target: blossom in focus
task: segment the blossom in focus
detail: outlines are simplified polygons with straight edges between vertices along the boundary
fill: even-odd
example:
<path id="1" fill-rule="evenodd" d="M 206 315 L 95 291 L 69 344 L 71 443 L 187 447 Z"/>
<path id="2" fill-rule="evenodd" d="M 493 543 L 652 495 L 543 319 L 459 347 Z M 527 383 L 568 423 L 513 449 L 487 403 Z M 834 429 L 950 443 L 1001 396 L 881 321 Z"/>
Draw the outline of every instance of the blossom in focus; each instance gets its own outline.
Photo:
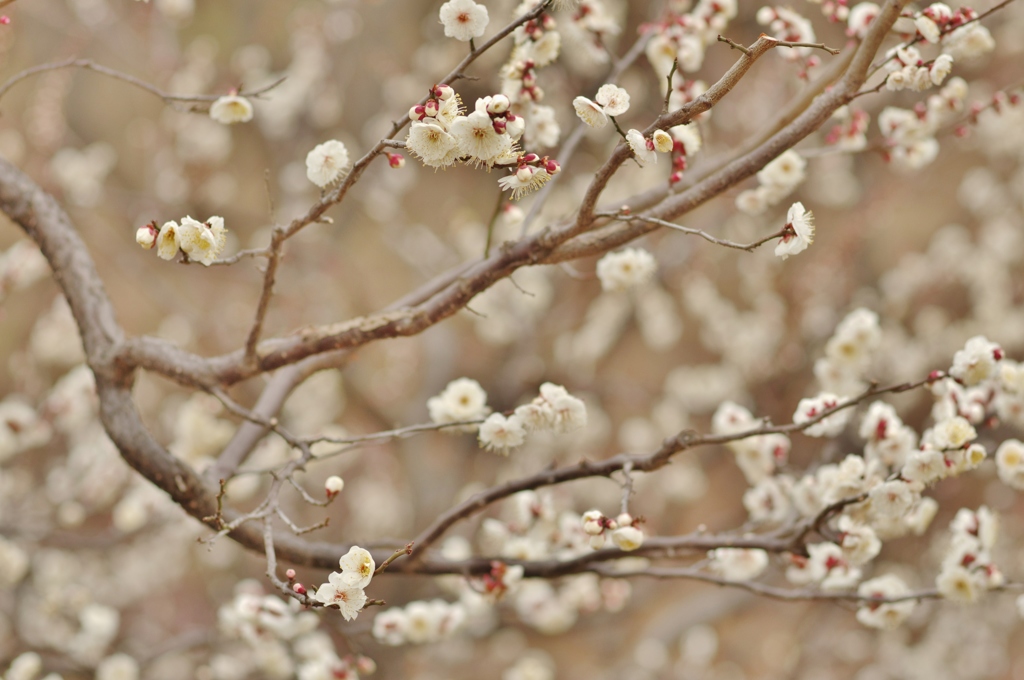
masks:
<path id="1" fill-rule="evenodd" d="M 211 105 L 209 113 L 212 119 L 223 124 L 231 124 L 250 121 L 253 117 L 254 111 L 252 104 L 245 98 L 237 95 L 227 95 L 219 98 Z"/>
<path id="2" fill-rule="evenodd" d="M 607 116 L 600 105 L 583 96 L 578 96 L 573 101 L 573 106 L 578 117 L 587 125 L 592 128 L 597 129 L 604 127 L 607 123 Z"/>
<path id="3" fill-rule="evenodd" d="M 486 29 L 489 19 L 488 11 L 486 7 L 471 0 L 449 0 L 440 7 L 440 20 L 444 27 L 445 35 L 461 41 L 467 41 L 483 35 Z"/>
<path id="4" fill-rule="evenodd" d="M 814 232 L 813 213 L 805 209 L 801 202 L 796 202 L 790 208 L 787 215 L 787 222 L 784 229 L 784 233 L 775 249 L 775 255 L 785 259 L 806 250 L 809 245 L 813 243 Z"/>
<path id="5" fill-rule="evenodd" d="M 331 184 L 340 177 L 349 164 L 349 154 L 344 144 L 337 140 L 330 140 L 317 146 L 306 155 L 307 178 L 319 187 L 323 188 Z"/>

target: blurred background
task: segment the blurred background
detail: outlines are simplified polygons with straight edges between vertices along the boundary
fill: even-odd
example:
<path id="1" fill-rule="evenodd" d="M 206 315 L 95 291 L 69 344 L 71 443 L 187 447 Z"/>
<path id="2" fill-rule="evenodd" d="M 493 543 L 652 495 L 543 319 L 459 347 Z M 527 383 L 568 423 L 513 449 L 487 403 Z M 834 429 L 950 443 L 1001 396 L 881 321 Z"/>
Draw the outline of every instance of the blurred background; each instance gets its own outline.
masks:
<path id="1" fill-rule="evenodd" d="M 868 375 L 884 384 L 918 379 L 947 366 L 967 338 L 983 333 L 1019 361 L 1024 354 L 1024 107 L 984 112 L 963 137 L 946 134 L 936 161 L 913 173 L 897 171 L 879 152 L 832 153 L 821 130 L 797 147 L 808 159 L 808 179 L 793 196 L 814 212 L 818 231 L 811 249 L 784 262 L 765 248 L 746 254 L 665 229 L 642 239 L 660 268 L 643 293 L 603 293 L 590 260 L 524 270 L 478 297 L 466 311 L 418 336 L 364 347 L 340 369 L 317 374 L 289 399 L 282 420 L 299 434 L 360 434 L 428 421 L 425 401 L 461 375 L 478 380 L 499 412 L 531 398 L 542 381 L 560 383 L 586 400 L 590 424 L 573 435 L 537 437 L 505 459 L 480 449 L 472 435 L 433 433 L 362 448 L 310 468 L 304 479 L 311 490 L 333 473 L 347 481 L 316 540 L 375 545 L 404 544 L 440 512 L 475 490 L 559 464 L 649 450 L 687 426 L 706 433 L 717 405 L 731 399 L 778 423 L 788 422 L 799 399 L 819 391 L 812 367 L 838 322 L 857 306 L 880 313 L 884 340 Z M 78 56 L 133 75 L 170 93 L 220 94 L 286 80 L 255 102 L 254 121 L 229 127 L 118 80 L 78 68 L 48 71 L 19 82 L 0 99 L 0 152 L 61 200 L 86 242 L 128 333 L 162 336 L 204 356 L 228 352 L 244 344 L 263 278 L 254 260 L 210 268 L 166 262 L 134 244 L 134 230 L 148 222 L 222 215 L 230 232 L 226 254 L 268 244 L 270 228 L 304 213 L 320 194 L 305 176 L 304 155 L 322 141 L 339 138 L 358 159 L 467 52 L 467 44 L 444 38 L 436 3 L 366 0 L 279 2 L 256 0 L 22 0 L 4 8 L 13 21 L 0 28 L 2 78 L 37 65 Z M 974 607 L 927 602 L 896 632 L 869 631 L 855 621 L 853 605 L 773 602 L 744 592 L 685 582 L 641 580 L 605 586 L 568 631 L 546 636 L 500 605 L 487 624 L 432 645 L 384 647 L 370 636 L 371 610 L 349 625 L 327 612 L 321 622 L 341 653 L 365 654 L 377 661 L 379 676 L 429 680 L 500 676 L 527 656 L 562 678 L 751 678 L 1024 678 L 1024 629 L 1010 596 L 991 595 Z M 29 558 L 26 574 L 0 591 L 0 660 L 32 650 L 65 679 L 91 677 L 98 653 L 79 639 L 90 603 L 116 610 L 121 621 L 98 654 L 123 651 L 140 661 L 144 678 L 265 677 L 244 663 L 245 647 L 218 632 L 218 613 L 243 577 L 262 579 L 265 563 L 224 538 L 209 546 L 195 540 L 207 532 L 126 467 L 87 414 L 32 451 L 0 460 L 0 534 Z M 499 175 L 461 166 L 435 172 L 411 157 L 401 170 L 377 160 L 331 216 L 287 243 L 265 336 L 377 311 L 438 273 L 482 254 Z M 54 385 L 83 361 L 73 322 L 52 280 L 7 289 L 0 310 L 0 392 L 54 415 Z M 653 536 L 744 527 L 746 481 L 725 447 L 691 451 L 659 474 L 639 477 L 632 509 Z M 1024 503 L 987 462 L 978 472 L 930 488 L 941 509 L 928 533 L 887 542 L 874 570 L 899 573 L 913 588 L 932 585 L 949 521 L 959 508 L 986 505 L 1003 516 L 997 561 L 1010 580 L 1024 579 Z M 769 53 L 699 126 L 704 142 L 684 178 L 716 164 L 805 87 L 799 65 Z M 226 442 L 238 420 L 160 377 L 142 374 L 135 397 L 154 436 L 200 468 Z M 562 57 L 538 76 L 565 139 L 577 123 L 570 100 L 596 92 L 610 70 L 561 15 Z M 997 43 L 994 53 L 953 66 L 979 102 L 1022 78 L 1024 4 L 1013 2 L 986 22 Z M 617 138 L 607 129 L 588 133 L 531 229 L 570 214 Z M 736 211 L 734 199 L 750 180 L 678 221 L 724 238 L 750 241 L 782 228 L 785 205 L 753 218 Z M 618 81 L 633 97 L 622 127 L 645 128 L 661 109 L 660 80 L 643 56 Z M 558 511 L 617 510 L 620 491 L 610 480 L 589 480 L 549 490 Z M 788 468 L 797 473 L 862 448 L 852 429 L 834 441 L 795 435 Z M 605 1 L 622 30 L 605 43 L 619 57 L 636 41 L 640 25 L 661 17 L 665 3 Z M 452 595 L 452 585 L 422 577 L 379 577 L 368 594 L 392 604 Z M 467 105 L 500 89 L 498 73 L 511 48 L 503 43 L 475 63 L 456 88 Z M 608 204 L 668 182 L 669 165 L 623 168 L 605 193 Z M 926 94 L 881 92 L 855 101 L 873 117 L 868 140 L 879 138 L 875 119 L 884 106 L 911 108 Z M 927 423 L 932 398 L 919 390 L 888 399 L 918 431 Z M 799 2 L 823 43 L 849 50 L 843 24 L 829 23 L 816 3 Z M 743 3 L 724 34 L 747 45 L 761 32 L 754 3 Z M 242 508 L 257 503 L 270 480 L 251 474 L 237 479 L 228 497 Z M 720 43 L 689 78 L 713 83 L 737 55 Z M 25 235 L 3 217 L 0 242 L 10 272 Z M 248 465 L 256 469 L 288 459 L 286 446 L 268 438 Z M 491 0 L 488 36 L 512 19 L 516 2 Z M 497 222 L 499 241 L 518 236 L 520 215 L 507 210 Z M 258 378 L 231 390 L 237 400 L 251 405 L 264 382 Z M 981 435 L 989 449 L 1021 431 L 1006 425 Z M 313 524 L 326 512 L 296 503 L 293 516 Z M 473 540 L 478 519 L 451 532 Z M 319 583 L 324 574 L 300 570 L 299 581 Z M 489 514 L 508 516 L 509 502 Z"/>

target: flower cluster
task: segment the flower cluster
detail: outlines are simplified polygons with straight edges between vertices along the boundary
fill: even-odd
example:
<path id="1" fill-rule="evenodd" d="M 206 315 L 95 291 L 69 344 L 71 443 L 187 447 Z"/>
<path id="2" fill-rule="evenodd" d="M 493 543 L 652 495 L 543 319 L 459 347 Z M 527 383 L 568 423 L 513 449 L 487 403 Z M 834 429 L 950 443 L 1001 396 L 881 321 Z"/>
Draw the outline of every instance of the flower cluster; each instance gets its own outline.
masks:
<path id="1" fill-rule="evenodd" d="M 826 143 L 844 151 L 853 152 L 863 150 L 867 145 L 867 139 L 866 134 L 871 116 L 862 109 L 851 110 L 844 106 L 837 110 L 832 118 L 839 122 L 831 128 L 825 138 Z"/>
<path id="2" fill-rule="evenodd" d="M 736 463 L 750 484 L 754 485 L 771 476 L 778 466 L 784 465 L 791 447 L 790 439 L 782 434 L 774 433 L 743 438 L 732 441 L 727 444 L 735 455 Z M 736 434 L 757 428 L 758 424 L 749 410 L 731 401 L 725 401 L 718 407 L 712 418 L 712 432 L 717 435 L 727 435 Z"/>
<path id="3" fill-rule="evenodd" d="M 953 58 L 950 54 L 942 54 L 930 62 L 924 62 L 918 50 L 912 46 L 903 46 L 895 49 L 894 53 L 885 64 L 889 72 L 885 82 L 886 89 L 890 91 L 896 91 L 907 89 L 922 91 L 942 84 L 952 70 Z"/>
<path id="4" fill-rule="evenodd" d="M 482 447 L 504 453 L 523 444 L 527 433 L 546 430 L 558 433 L 569 433 L 586 425 L 586 408 L 582 400 L 570 394 L 564 387 L 550 383 L 543 383 L 540 388 L 540 395 L 529 403 L 516 408 L 514 413 L 507 417 L 501 414 L 492 414 L 481 424 L 478 435 L 479 441 Z"/>
<path id="5" fill-rule="evenodd" d="M 502 191 L 511 191 L 512 200 L 517 200 L 526 194 L 537 190 L 545 184 L 560 171 L 560 164 L 556 161 L 545 156 L 541 157 L 534 153 L 529 153 L 518 156 L 514 168 L 508 168 L 512 174 L 499 178 L 498 184 Z"/>
<path id="6" fill-rule="evenodd" d="M 355 619 L 366 603 L 367 599 L 364 590 L 369 584 L 374 574 L 375 564 L 371 554 L 365 549 L 354 546 L 338 561 L 342 572 L 332 572 L 328 577 L 328 582 L 320 585 L 313 596 L 315 600 L 327 606 L 338 608 L 346 621 Z"/>
<path id="7" fill-rule="evenodd" d="M 825 346 L 825 356 L 815 361 L 814 373 L 823 389 L 841 395 L 850 396 L 863 390 L 866 384 L 863 380 L 864 375 L 870 366 L 871 358 L 880 345 L 882 338 L 878 315 L 874 312 L 864 308 L 859 308 L 849 313 L 839 324 Z"/>
<path id="8" fill-rule="evenodd" d="M 514 48 L 511 57 L 511 62 L 521 62 L 528 61 L 537 67 L 542 67 L 552 64 L 558 57 L 561 45 L 561 34 L 555 30 L 557 21 L 549 14 L 543 11 L 538 18 L 531 19 L 517 27 L 513 33 Z M 541 0 L 524 0 L 515 10 L 516 16 L 521 16 L 533 10 L 541 4 Z"/>
<path id="9" fill-rule="evenodd" d="M 376 666 L 370 658 L 358 656 L 339 657 L 329 634 L 316 630 L 320 620 L 312 611 L 302 611 L 297 600 L 284 601 L 279 598 L 264 594 L 258 583 L 251 581 L 243 581 L 237 585 L 234 599 L 219 610 L 218 619 L 220 632 L 230 639 L 239 639 L 247 644 L 247 654 L 225 654 L 214 657 L 209 668 L 214 677 L 224 677 L 225 672 L 248 674 L 256 670 L 270 677 L 329 678 L 344 678 L 348 680 L 358 680 L 360 674 L 371 674 Z"/>
<path id="10" fill-rule="evenodd" d="M 693 73 L 701 68 L 707 47 L 717 40 L 717 35 L 724 32 L 730 20 L 736 17 L 737 9 L 735 0 L 699 0 L 690 12 L 679 11 L 671 5 L 662 21 L 645 27 L 652 35 L 645 48 L 646 56 L 660 79 L 665 80 L 675 62 L 684 72 Z M 682 7 L 688 8 L 690 3 L 681 3 Z"/>
<path id="11" fill-rule="evenodd" d="M 649 138 L 636 129 L 631 129 L 625 134 L 625 139 L 633 154 L 634 158 L 641 167 L 657 162 L 657 153 L 666 153 L 674 150 L 675 143 L 670 134 L 661 129 L 655 130 Z"/>
<path id="12" fill-rule="evenodd" d="M 918 104 L 914 110 L 887 107 L 878 115 L 878 124 L 887 148 L 887 157 L 897 168 L 918 169 L 932 162 L 938 154 L 939 146 L 935 136 L 941 127 L 964 109 L 964 101 L 967 95 L 967 84 L 962 78 L 954 77 L 936 94 L 930 95 L 925 104 Z"/>
<path id="13" fill-rule="evenodd" d="M 608 538 L 613 545 L 623 551 L 634 551 L 643 545 L 644 533 L 638 528 L 643 519 L 633 517 L 627 513 L 622 513 L 613 519 L 605 516 L 597 509 L 585 512 L 582 516 L 581 521 L 583 530 L 589 537 L 589 545 L 596 550 L 603 548 Z"/>
<path id="14" fill-rule="evenodd" d="M 157 230 L 156 221 L 137 229 L 136 242 L 145 249 L 155 248 L 159 257 L 166 260 L 173 260 L 181 250 L 189 260 L 201 263 L 208 266 L 219 256 L 226 243 L 227 231 L 222 217 L 212 216 L 202 223 L 186 215 L 179 223 L 172 221 L 167 222 Z"/>
<path id="15" fill-rule="evenodd" d="M 812 23 L 806 18 L 797 12 L 789 8 L 764 6 L 758 10 L 756 17 L 758 23 L 767 27 L 777 39 L 790 42 L 814 43 L 816 39 Z M 812 48 L 804 47 L 800 47 L 781 51 L 784 58 L 790 61 L 795 61 L 807 57 L 811 54 Z"/>
<path id="16" fill-rule="evenodd" d="M 806 162 L 798 152 L 791 149 L 784 152 L 761 169 L 757 174 L 759 184 L 757 188 L 743 191 L 736 197 L 736 205 L 739 210 L 747 214 L 754 215 L 760 214 L 769 206 L 775 205 L 794 191 L 805 178 Z"/>
<path id="17" fill-rule="evenodd" d="M 582 0 L 573 14 L 567 34 L 572 37 L 576 38 L 575 42 L 584 49 L 586 54 L 590 56 L 596 63 L 607 63 L 608 57 L 607 40 L 621 33 L 621 26 L 609 12 L 601 0 Z"/>
<path id="18" fill-rule="evenodd" d="M 374 619 L 372 631 L 374 638 L 385 645 L 396 646 L 406 644 L 424 644 L 433 643 L 451 636 L 461 629 L 466 618 L 465 608 L 459 603 L 449 603 L 441 599 L 436 599 L 429 601 L 411 601 L 403 607 L 391 607 L 378 613 Z"/>
<path id="19" fill-rule="evenodd" d="M 976 511 L 963 508 L 959 510 L 950 525 L 952 541 L 942 563 L 942 567 L 936 579 L 936 586 L 942 596 L 948 599 L 966 603 L 974 603 L 985 590 L 1000 587 L 1006 579 L 992 561 L 990 552 L 995 544 L 998 532 L 998 518 L 987 508 L 983 506 Z"/>

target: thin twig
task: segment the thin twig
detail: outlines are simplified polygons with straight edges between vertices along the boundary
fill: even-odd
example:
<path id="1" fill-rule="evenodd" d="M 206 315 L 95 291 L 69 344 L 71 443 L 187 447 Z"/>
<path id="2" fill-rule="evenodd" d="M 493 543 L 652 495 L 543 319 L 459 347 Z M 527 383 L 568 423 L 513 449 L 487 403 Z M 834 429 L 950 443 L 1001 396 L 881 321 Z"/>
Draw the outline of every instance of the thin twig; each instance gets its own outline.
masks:
<path id="1" fill-rule="evenodd" d="M 603 212 L 595 213 L 595 217 L 608 217 L 618 221 L 627 222 L 635 220 L 654 224 L 689 234 L 699 236 L 712 243 L 730 248 L 751 252 L 767 242 L 780 237 L 784 234 L 784 230 L 769 235 L 755 242 L 744 244 L 717 238 L 702 230 L 678 225 L 668 221 L 642 215 L 627 215 L 620 212 Z"/>
<path id="2" fill-rule="evenodd" d="M 273 288 L 276 280 L 276 273 L 281 255 L 281 251 L 285 237 L 285 232 L 280 228 L 275 228 L 271 241 L 261 294 L 258 303 L 253 323 L 246 340 L 244 352 L 244 362 L 249 363 L 256 361 L 256 349 L 273 292 Z"/>
<path id="3" fill-rule="evenodd" d="M 382 573 L 396 560 L 405 555 L 411 555 L 413 550 L 413 543 L 409 542 L 404 547 L 397 550 L 377 567 L 374 572 L 374 576 Z"/>
<path id="4" fill-rule="evenodd" d="M 109 67 L 98 64 L 89 59 L 73 58 L 62 61 L 38 65 L 24 70 L 8 79 L 0 88 L 0 99 L 15 85 L 26 78 L 45 72 L 67 68 L 81 68 L 93 71 L 130 84 L 153 94 L 168 103 L 177 102 L 214 102 L 223 95 L 210 95 L 196 94 L 186 95 L 169 93 L 141 79 Z M 250 98 L 256 98 L 278 86 L 284 81 L 286 77 L 282 77 L 268 85 L 251 90 L 239 92 L 239 96 Z"/>
<path id="5" fill-rule="evenodd" d="M 723 42 L 727 44 L 732 48 L 740 51 L 748 57 L 752 56 L 751 55 L 751 51 L 747 48 L 719 34 L 716 39 L 720 42 Z"/>

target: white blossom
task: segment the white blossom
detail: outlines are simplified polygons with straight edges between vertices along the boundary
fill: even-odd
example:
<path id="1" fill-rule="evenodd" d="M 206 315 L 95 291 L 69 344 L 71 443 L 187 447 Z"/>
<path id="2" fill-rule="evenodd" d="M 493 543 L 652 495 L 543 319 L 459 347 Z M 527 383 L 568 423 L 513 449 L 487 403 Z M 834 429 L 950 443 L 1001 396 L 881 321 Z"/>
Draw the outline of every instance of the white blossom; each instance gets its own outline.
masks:
<path id="1" fill-rule="evenodd" d="M 449 0 L 440 7 L 440 20 L 444 27 L 445 35 L 464 42 L 482 36 L 485 31 L 489 20 L 488 11 L 486 7 L 471 0 Z"/>
<path id="2" fill-rule="evenodd" d="M 253 117 L 253 106 L 246 98 L 236 95 L 227 95 L 219 98 L 211 105 L 209 113 L 212 119 L 223 124 L 231 124 L 250 121 Z"/>
<path id="3" fill-rule="evenodd" d="M 987 379 L 996 375 L 998 364 L 1004 355 L 1003 351 L 1000 347 L 983 336 L 976 336 L 968 340 L 964 348 L 955 353 L 952 366 L 949 370 L 949 374 L 969 386 L 975 385 Z"/>
<path id="4" fill-rule="evenodd" d="M 791 149 L 784 152 L 769 163 L 757 173 L 757 178 L 762 185 L 775 186 L 790 189 L 794 188 L 804 180 L 805 174 L 806 162 L 798 152 Z"/>
<path id="5" fill-rule="evenodd" d="M 857 612 L 857 620 L 865 626 L 885 630 L 892 630 L 899 626 L 910 616 L 915 606 L 914 600 L 904 600 L 891 603 L 869 602 L 864 602 Z M 900 578 L 890 573 L 861 583 L 857 592 L 861 597 L 896 598 L 907 594 L 911 591 Z"/>
<path id="6" fill-rule="evenodd" d="M 605 84 L 599 88 L 595 97 L 597 103 L 603 107 L 603 112 L 609 116 L 617 116 L 623 114 L 629 109 L 630 103 L 630 96 L 626 90 L 613 84 Z"/>
<path id="7" fill-rule="evenodd" d="M 608 119 L 602 107 L 584 96 L 578 96 L 573 101 L 573 107 L 578 117 L 587 125 L 592 128 L 599 129 L 604 127 L 607 123 Z"/>
<path id="8" fill-rule="evenodd" d="M 499 413 L 493 413 L 480 425 L 478 437 L 481 446 L 487 449 L 507 454 L 509 449 L 521 446 L 525 440 L 526 430 L 520 417 L 514 414 L 507 418 Z"/>
<path id="9" fill-rule="evenodd" d="M 657 154 L 654 149 L 653 141 L 645 138 L 641 132 L 635 129 L 630 129 L 626 134 L 626 141 L 633 152 L 635 158 L 641 167 L 645 166 L 650 163 L 657 163 Z"/>
<path id="10" fill-rule="evenodd" d="M 764 550 L 758 549 L 728 548 L 719 548 L 709 552 L 710 563 L 709 568 L 729 580 L 741 581 L 754 579 L 762 574 L 769 564 L 768 554 Z"/>
<path id="11" fill-rule="evenodd" d="M 1001 443 L 996 451 L 995 458 L 997 471 L 1001 481 L 1014 488 L 1024 490 L 1024 443 L 1016 439 L 1008 439 Z"/>
<path id="12" fill-rule="evenodd" d="M 440 123 L 427 118 L 424 122 L 413 122 L 406 139 L 406 147 L 426 165 L 437 168 L 444 167 L 452 164 L 457 160 L 459 153 L 459 148 L 455 138 L 444 129 Z"/>
<path id="13" fill-rule="evenodd" d="M 364 588 L 368 586 L 373 576 L 376 567 L 370 552 L 357 546 L 352 546 L 346 554 L 339 559 L 339 564 L 342 570 L 338 581 L 348 586 L 355 588 Z"/>
<path id="14" fill-rule="evenodd" d="M 449 383 L 439 395 L 428 399 L 427 406 L 432 422 L 440 424 L 481 419 L 490 412 L 490 408 L 486 406 L 487 397 L 486 393 L 477 381 L 467 378 L 460 378 Z"/>
<path id="15" fill-rule="evenodd" d="M 641 530 L 631 525 L 626 525 L 618 528 L 611 532 L 611 539 L 615 546 L 624 551 L 632 551 L 642 547 L 644 536 Z"/>
<path id="16" fill-rule="evenodd" d="M 344 144 L 337 140 L 330 140 L 316 146 L 306 156 L 306 173 L 309 180 L 316 185 L 322 188 L 327 187 L 338 179 L 349 166 L 349 154 Z"/>
<path id="17" fill-rule="evenodd" d="M 365 592 L 362 588 L 350 586 L 342 580 L 342 574 L 333 571 L 328 578 L 328 583 L 321 584 L 317 589 L 314 598 L 323 604 L 337 606 L 345 620 L 351 620 L 355 619 L 366 603 L 367 599 Z"/>
<path id="18" fill-rule="evenodd" d="M 814 232 L 813 215 L 810 211 L 806 211 L 801 203 L 797 202 L 792 205 L 788 211 L 785 231 L 775 249 L 775 255 L 785 259 L 792 255 L 800 253 L 813 243 Z"/>
<path id="19" fill-rule="evenodd" d="M 813 398 L 806 398 L 801 400 L 793 417 L 794 424 L 803 424 L 840 405 L 842 401 L 839 397 L 830 393 L 824 392 Z M 844 409 L 826 417 L 802 430 L 806 435 L 814 437 L 833 437 L 838 435 L 844 428 L 852 413 L 851 409 Z"/>
<path id="20" fill-rule="evenodd" d="M 620 291 L 636 287 L 650 280 L 656 271 L 657 265 L 652 255 L 644 249 L 636 248 L 628 248 L 620 251 L 607 253 L 597 263 L 596 272 L 604 291 Z"/>

